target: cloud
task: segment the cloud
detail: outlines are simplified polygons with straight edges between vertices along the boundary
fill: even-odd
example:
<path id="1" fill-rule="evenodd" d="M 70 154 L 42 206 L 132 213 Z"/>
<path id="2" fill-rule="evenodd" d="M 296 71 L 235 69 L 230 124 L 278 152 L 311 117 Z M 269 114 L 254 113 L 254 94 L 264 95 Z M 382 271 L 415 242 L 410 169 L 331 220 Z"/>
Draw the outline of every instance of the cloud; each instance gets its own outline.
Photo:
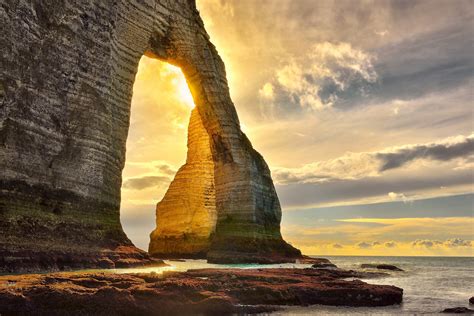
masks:
<path id="1" fill-rule="evenodd" d="M 461 19 L 455 23 L 442 26 L 438 26 L 407 38 L 396 40 L 384 45 L 380 45 L 375 51 L 377 55 L 381 57 L 376 65 L 374 66 L 380 77 L 381 84 L 373 91 L 372 97 L 379 100 L 396 99 L 409 99 L 434 92 L 442 92 L 464 84 L 472 79 L 472 73 L 474 69 L 472 54 L 472 41 L 469 36 L 472 32 L 472 17 Z"/>
<path id="2" fill-rule="evenodd" d="M 161 173 L 169 176 L 173 176 L 177 171 L 175 168 L 166 163 L 160 163 L 155 166 Z"/>
<path id="3" fill-rule="evenodd" d="M 347 42 L 333 43 L 327 41 L 315 44 L 301 57 L 293 57 L 276 71 L 271 81 L 264 84 L 258 93 L 272 100 L 277 97 L 282 101 L 289 100 L 303 108 L 315 110 L 319 110 L 330 107 L 337 101 L 339 95 L 352 89 L 351 93 L 365 93 L 364 89 L 367 83 L 376 83 L 377 75 L 372 64 L 375 57 L 368 53 L 355 48 Z"/>
<path id="4" fill-rule="evenodd" d="M 460 239 L 461 238 L 455 238 L 453 239 L 449 239 L 444 242 L 444 244 L 445 246 L 450 248 L 461 247 L 472 247 L 472 241 Z"/>
<path id="5" fill-rule="evenodd" d="M 408 170 L 395 174 L 390 174 L 383 177 L 370 177 L 354 180 L 335 180 L 322 183 L 293 183 L 282 185 L 277 184 L 276 189 L 282 205 L 284 209 L 320 208 L 324 207 L 358 205 L 389 202 L 393 201 L 387 196 L 387 191 L 396 192 L 402 190 L 414 200 L 425 199 L 435 197 L 460 195 L 472 192 L 472 173 L 465 170 L 460 170 L 433 168 L 428 168 L 423 170 Z M 445 208 L 441 213 L 449 214 Z M 395 205 L 401 209 L 401 205 Z"/>
<path id="6" fill-rule="evenodd" d="M 337 180 L 355 180 L 364 178 L 381 176 L 386 171 L 403 167 L 409 163 L 419 159 L 431 161 L 439 161 L 443 162 L 458 158 L 467 158 L 474 153 L 474 134 L 467 136 L 461 136 L 451 137 L 427 144 L 417 144 L 388 148 L 378 152 L 347 153 L 339 158 L 307 164 L 299 168 L 274 168 L 273 173 L 274 178 L 278 184 L 301 183 L 322 183 Z M 394 192 L 389 193 L 390 198 L 395 197 Z"/>
<path id="7" fill-rule="evenodd" d="M 442 245 L 442 242 L 437 240 L 417 240 L 413 242 L 412 241 L 412 246 L 415 247 L 422 247 L 431 248 L 436 245 Z"/>
<path id="8" fill-rule="evenodd" d="M 381 244 L 381 243 L 377 241 L 371 242 L 367 242 L 364 241 L 357 243 L 355 246 L 361 249 L 368 249 L 373 247 L 380 246 Z"/>
<path id="9" fill-rule="evenodd" d="M 267 99 L 273 99 L 274 97 L 274 89 L 272 84 L 270 83 L 265 83 L 263 87 L 259 90 L 259 95 L 264 98 Z"/>
<path id="10" fill-rule="evenodd" d="M 394 201 L 400 200 L 404 202 L 402 203 L 409 203 L 413 202 L 413 199 L 407 197 L 405 194 L 401 193 L 389 192 L 388 195 L 389 198 Z"/>
<path id="11" fill-rule="evenodd" d="M 469 248 L 473 247 L 473 245 L 472 241 L 459 238 L 453 238 L 443 241 L 445 242 L 438 240 L 431 240 L 427 239 L 423 240 L 416 240 L 412 243 L 412 247 L 417 248 L 438 248 Z"/>
<path id="12" fill-rule="evenodd" d="M 341 249 L 344 247 L 340 244 L 336 243 L 331 245 L 333 246 L 332 247 L 336 249 Z"/>
<path id="13" fill-rule="evenodd" d="M 391 152 L 384 152 L 375 154 L 382 163 L 379 171 L 384 171 L 400 167 L 416 159 L 427 159 L 439 161 L 446 161 L 461 157 L 466 157 L 474 153 L 474 133 L 466 137 L 462 136 L 448 139 L 438 143 L 434 143 L 419 145 L 411 145 L 395 149 Z"/>
<path id="14" fill-rule="evenodd" d="M 123 183 L 122 187 L 126 189 L 137 190 L 141 190 L 161 185 L 165 185 L 170 183 L 170 178 L 165 176 L 142 176 L 144 177 L 131 178 L 127 180 Z"/>
<path id="15" fill-rule="evenodd" d="M 361 249 L 370 249 L 376 247 L 382 246 L 382 243 L 378 241 L 368 242 L 364 241 L 358 242 L 360 243 L 355 244 L 355 247 Z M 393 248 L 397 246 L 397 245 L 398 244 L 393 241 L 389 241 L 383 244 L 386 248 Z"/>
<path id="16" fill-rule="evenodd" d="M 359 248 L 364 249 L 371 248 L 373 246 L 372 243 L 363 242 L 359 242 L 356 246 Z"/>

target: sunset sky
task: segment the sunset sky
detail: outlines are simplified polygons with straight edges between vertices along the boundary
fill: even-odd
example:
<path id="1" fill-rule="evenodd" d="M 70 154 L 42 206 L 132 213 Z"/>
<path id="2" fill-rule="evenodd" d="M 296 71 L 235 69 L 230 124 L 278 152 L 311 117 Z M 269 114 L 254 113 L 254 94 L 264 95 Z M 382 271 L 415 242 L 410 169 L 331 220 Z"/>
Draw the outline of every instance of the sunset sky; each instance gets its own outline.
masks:
<path id="1" fill-rule="evenodd" d="M 473 91 L 474 76 L 473 1 L 384 1 L 240 0 L 232 1 L 198 0 L 198 6 L 208 32 L 226 66 L 231 95 L 238 112 L 243 130 L 269 164 L 283 210 L 282 231 L 284 238 L 307 254 L 322 255 L 474 255 L 474 132 Z M 187 125 L 193 103 L 180 69 L 145 57 L 141 60 L 135 84 L 122 194 L 121 216 L 125 231 L 137 246 L 147 250 L 150 232 L 155 228 L 155 205 L 163 196 L 176 171 L 185 162 Z"/>

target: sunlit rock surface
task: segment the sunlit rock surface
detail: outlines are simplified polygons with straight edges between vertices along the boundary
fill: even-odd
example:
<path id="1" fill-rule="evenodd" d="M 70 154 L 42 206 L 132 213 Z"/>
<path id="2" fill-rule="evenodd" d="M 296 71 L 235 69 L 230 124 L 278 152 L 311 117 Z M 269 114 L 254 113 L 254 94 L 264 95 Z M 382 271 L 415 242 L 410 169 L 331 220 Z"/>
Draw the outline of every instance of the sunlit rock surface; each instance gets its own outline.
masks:
<path id="1" fill-rule="evenodd" d="M 178 257 L 205 258 L 210 246 L 210 238 L 215 228 L 217 216 L 215 202 L 214 173 L 214 167 L 208 134 L 203 125 L 198 112 L 195 108 L 192 112 L 188 130 L 188 149 L 186 163 L 178 171 L 163 199 L 158 204 L 156 210 L 156 221 L 157 227 L 152 233 L 150 237 L 149 253 L 158 257 Z"/>
<path id="2" fill-rule="evenodd" d="M 122 230 L 119 213 L 120 203 L 121 175 L 125 160 L 125 148 L 129 125 L 132 88 L 139 61 L 143 53 L 181 67 L 191 88 L 197 110 L 209 137 L 214 166 L 215 200 L 217 219 L 208 257 L 213 262 L 235 261 L 293 260 L 300 252 L 284 242 L 280 233 L 281 210 L 267 165 L 240 129 L 238 117 L 229 94 L 224 65 L 209 39 L 194 2 L 186 0 L 120 0 L 46 1 L 5 1 L 0 6 L 0 195 L 0 270 L 61 268 L 95 266 L 102 253 L 111 253 L 110 260 L 119 260 L 118 247 L 129 247 L 122 255 L 133 258 L 143 256 L 144 262 L 150 259 L 133 246 Z"/>

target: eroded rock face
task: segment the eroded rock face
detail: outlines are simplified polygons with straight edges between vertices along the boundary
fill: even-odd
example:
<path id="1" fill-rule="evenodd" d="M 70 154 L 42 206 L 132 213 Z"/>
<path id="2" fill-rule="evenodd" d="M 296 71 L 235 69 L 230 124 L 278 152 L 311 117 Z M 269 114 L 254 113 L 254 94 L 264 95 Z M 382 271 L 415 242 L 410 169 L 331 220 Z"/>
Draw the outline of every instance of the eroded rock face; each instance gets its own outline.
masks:
<path id="1" fill-rule="evenodd" d="M 159 257 L 178 257 L 205 258 L 209 250 L 211 234 L 215 231 L 217 215 L 215 202 L 214 169 L 209 137 L 197 110 L 195 108 L 192 112 L 188 129 L 188 149 L 186 163 L 178 171 L 163 199 L 158 204 L 156 210 L 157 227 L 150 236 L 149 254 Z"/>
<path id="2" fill-rule="evenodd" d="M 284 242 L 280 233 L 281 210 L 267 165 L 240 129 L 237 113 L 229 95 L 224 66 L 206 32 L 193 1 L 177 0 L 114 1 L 110 0 L 21 2 L 6 0 L 0 4 L 0 106 L 0 271 L 15 269 L 17 261 L 34 269 L 47 257 L 56 262 L 79 262 L 77 258 L 85 258 L 78 266 L 94 266 L 94 260 L 104 252 L 112 252 L 119 247 L 128 247 L 127 256 L 136 256 L 139 252 L 124 234 L 119 220 L 121 175 L 125 159 L 125 148 L 129 125 L 132 88 L 139 60 L 143 54 L 164 60 L 181 67 L 190 85 L 199 115 L 208 135 L 214 166 L 215 204 L 217 216 L 215 230 L 207 256 L 210 261 L 221 262 L 232 260 L 251 261 L 268 259 L 289 260 L 299 255 L 299 251 Z"/>

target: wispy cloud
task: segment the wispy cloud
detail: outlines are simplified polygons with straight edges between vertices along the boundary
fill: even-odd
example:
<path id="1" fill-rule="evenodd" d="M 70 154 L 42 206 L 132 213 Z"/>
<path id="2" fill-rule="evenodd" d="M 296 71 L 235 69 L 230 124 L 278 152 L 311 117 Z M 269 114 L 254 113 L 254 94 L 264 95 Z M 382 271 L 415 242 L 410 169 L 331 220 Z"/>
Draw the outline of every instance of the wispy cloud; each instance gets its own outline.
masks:
<path id="1" fill-rule="evenodd" d="M 152 187 L 169 184 L 170 180 L 170 178 L 169 177 L 161 176 L 142 176 L 144 177 L 131 178 L 125 181 L 122 186 L 124 189 L 141 190 L 146 189 Z"/>

